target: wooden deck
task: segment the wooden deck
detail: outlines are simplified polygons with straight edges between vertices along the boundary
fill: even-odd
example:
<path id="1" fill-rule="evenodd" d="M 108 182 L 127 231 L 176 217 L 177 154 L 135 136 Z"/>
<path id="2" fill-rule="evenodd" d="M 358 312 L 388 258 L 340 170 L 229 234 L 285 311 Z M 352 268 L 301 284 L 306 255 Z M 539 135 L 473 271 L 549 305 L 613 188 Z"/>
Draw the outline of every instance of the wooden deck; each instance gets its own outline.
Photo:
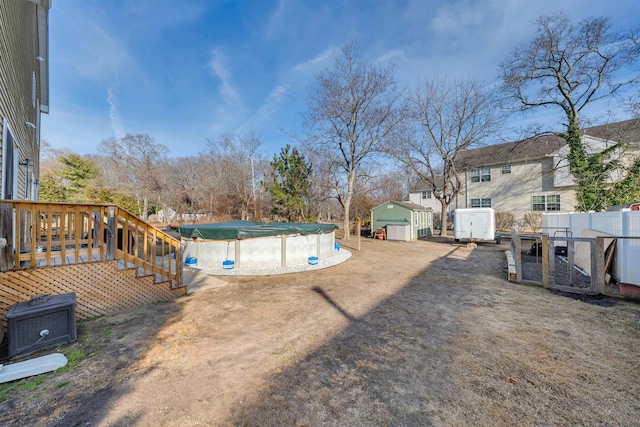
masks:
<path id="1" fill-rule="evenodd" d="M 0 238 L 5 239 L 0 247 L 0 315 L 3 321 L 7 310 L 12 304 L 30 299 L 33 295 L 77 292 L 77 317 L 82 318 L 102 315 L 116 310 L 185 293 L 182 278 L 182 263 L 183 243 L 115 205 L 74 204 L 0 200 Z"/>

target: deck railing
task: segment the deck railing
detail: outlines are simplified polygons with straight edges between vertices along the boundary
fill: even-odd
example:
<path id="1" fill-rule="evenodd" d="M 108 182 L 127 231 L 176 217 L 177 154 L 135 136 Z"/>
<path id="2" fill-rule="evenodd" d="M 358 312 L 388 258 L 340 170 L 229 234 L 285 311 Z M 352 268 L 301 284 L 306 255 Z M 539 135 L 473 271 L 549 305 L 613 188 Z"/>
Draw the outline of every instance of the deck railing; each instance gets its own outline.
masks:
<path id="1" fill-rule="evenodd" d="M 173 287 L 182 286 L 182 259 L 183 245 L 179 240 L 156 228 L 127 211 L 114 205 L 77 204 L 21 201 L 0 201 L 0 237 L 6 237 L 0 258 L 0 271 L 113 260 L 119 260 L 123 268 L 137 268 L 141 275 L 156 275 L 157 281 L 171 281 Z"/>

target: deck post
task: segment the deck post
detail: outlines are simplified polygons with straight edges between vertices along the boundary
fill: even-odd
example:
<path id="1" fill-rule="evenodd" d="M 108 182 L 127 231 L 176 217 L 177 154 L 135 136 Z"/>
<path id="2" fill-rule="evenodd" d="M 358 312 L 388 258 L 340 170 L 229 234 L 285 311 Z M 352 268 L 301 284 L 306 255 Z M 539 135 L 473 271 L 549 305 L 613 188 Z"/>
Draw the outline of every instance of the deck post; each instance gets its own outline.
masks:
<path id="1" fill-rule="evenodd" d="M 575 260 L 575 256 L 576 240 L 572 239 L 571 241 L 568 241 L 567 254 L 568 263 L 567 266 L 567 285 L 573 287 L 575 280 L 574 274 Z"/>
<path id="2" fill-rule="evenodd" d="M 2 202 L 0 205 L 0 239 L 4 239 L 0 245 L 0 271 L 5 272 L 14 269 L 15 265 L 14 256 L 14 248 L 13 219 L 14 215 L 13 210 L 13 204 L 8 202 Z"/>
<path id="3" fill-rule="evenodd" d="M 519 283 L 522 279 L 522 264 L 521 241 L 521 237 L 518 233 L 514 233 L 512 238 L 514 242 L 515 259 L 516 267 L 516 283 Z"/>
<path id="4" fill-rule="evenodd" d="M 550 288 L 549 271 L 549 267 L 550 257 L 552 257 L 551 253 L 552 249 L 549 244 L 549 236 L 543 233 L 541 242 L 542 248 L 542 283 L 545 288 Z"/>
<path id="5" fill-rule="evenodd" d="M 107 216 L 106 241 L 106 260 L 115 260 L 115 251 L 116 225 L 116 206 L 109 206 L 107 210 Z"/>
<path id="6" fill-rule="evenodd" d="M 592 251 L 592 266 L 591 289 L 600 294 L 604 294 L 605 286 L 605 252 L 604 237 L 598 235 L 595 240 L 591 245 Z"/>

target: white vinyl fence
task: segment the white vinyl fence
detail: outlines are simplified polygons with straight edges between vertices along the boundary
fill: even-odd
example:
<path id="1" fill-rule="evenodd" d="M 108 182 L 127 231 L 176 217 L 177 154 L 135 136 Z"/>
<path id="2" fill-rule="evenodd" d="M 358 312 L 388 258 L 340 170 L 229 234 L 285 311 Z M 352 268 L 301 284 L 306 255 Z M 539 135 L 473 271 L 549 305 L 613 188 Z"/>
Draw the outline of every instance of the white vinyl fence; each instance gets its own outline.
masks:
<path id="1" fill-rule="evenodd" d="M 618 237 L 640 237 L 640 211 L 620 210 L 622 211 L 604 212 L 572 213 L 542 213 L 542 232 L 554 236 L 564 236 L 581 237 L 583 230 L 593 230 L 609 234 Z M 640 239 L 617 239 L 616 254 L 613 265 L 613 276 L 618 282 L 631 284 L 640 285 Z"/>

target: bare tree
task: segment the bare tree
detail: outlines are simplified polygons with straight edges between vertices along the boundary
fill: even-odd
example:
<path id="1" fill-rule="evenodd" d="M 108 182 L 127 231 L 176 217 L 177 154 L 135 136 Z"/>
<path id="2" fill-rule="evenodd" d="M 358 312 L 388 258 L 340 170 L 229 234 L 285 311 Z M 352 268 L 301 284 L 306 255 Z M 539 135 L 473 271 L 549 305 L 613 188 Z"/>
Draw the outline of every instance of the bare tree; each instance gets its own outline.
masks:
<path id="1" fill-rule="evenodd" d="M 202 155 L 209 160 L 212 167 L 212 173 L 217 191 L 222 193 L 226 197 L 224 202 L 228 207 L 227 215 L 234 216 L 239 215 L 243 220 L 249 219 L 251 210 L 256 217 L 256 201 L 259 190 L 258 186 L 262 180 L 264 163 L 257 151 L 260 145 L 260 138 L 255 134 L 250 132 L 243 135 L 230 134 L 224 135 L 215 140 L 208 140 L 207 149 Z"/>
<path id="2" fill-rule="evenodd" d="M 374 206 L 376 206 L 390 200 L 403 201 L 408 193 L 406 178 L 407 171 L 403 170 L 388 170 L 378 173 L 368 184 L 367 193 Z"/>
<path id="3" fill-rule="evenodd" d="M 199 156 L 187 156 L 168 160 L 166 166 L 166 172 L 169 177 L 167 184 L 164 190 L 166 194 L 163 200 L 167 200 L 178 213 L 193 212 L 206 210 L 213 211 L 207 200 L 207 188 L 214 186 L 210 181 L 211 175 L 208 170 L 209 165 L 207 160 Z"/>
<path id="4" fill-rule="evenodd" d="M 625 100 L 626 108 L 633 118 L 640 118 L 640 93 L 635 93 L 627 99 Z"/>
<path id="5" fill-rule="evenodd" d="M 146 134 L 139 134 L 133 135 L 129 134 L 122 138 L 109 138 L 102 141 L 98 147 L 99 151 L 109 158 L 116 167 L 120 181 L 128 187 L 129 191 L 142 201 L 142 206 L 140 214 L 143 219 L 147 219 L 149 207 L 149 198 L 153 196 L 158 197 L 165 184 L 163 171 L 165 156 L 169 149 L 162 144 L 157 143 L 153 138 Z"/>
<path id="6" fill-rule="evenodd" d="M 589 153 L 580 138 L 580 126 L 579 115 L 587 105 L 621 92 L 623 88 L 640 80 L 640 74 L 629 75 L 621 72 L 633 65 L 640 55 L 637 33 L 613 33 L 608 18 L 594 17 L 581 21 L 577 26 L 572 24 L 564 14 L 550 16 L 542 16 L 535 21 L 537 35 L 532 41 L 516 48 L 500 66 L 501 72 L 502 88 L 511 107 L 522 111 L 540 107 L 559 107 L 567 118 L 567 132 L 560 135 L 566 140 L 570 150 L 568 158 L 570 169 L 577 181 L 577 194 L 580 210 L 600 209 L 607 189 L 607 177 L 612 167 L 602 163 L 610 153 Z"/>
<path id="7" fill-rule="evenodd" d="M 444 80 L 426 80 L 410 95 L 411 120 L 406 128 L 401 143 L 391 147 L 391 153 L 417 176 L 429 185 L 434 196 L 442 205 L 441 215 L 442 219 L 441 235 L 446 235 L 447 225 L 447 211 L 451 202 L 462 189 L 463 181 L 458 170 L 457 159 L 460 152 L 486 143 L 489 138 L 497 134 L 504 117 L 489 93 L 478 81 L 472 80 L 451 82 Z"/>
<path id="8" fill-rule="evenodd" d="M 331 188 L 343 209 L 345 240 L 350 236 L 350 205 L 353 197 L 356 180 L 361 169 L 368 162 L 390 142 L 393 133 L 402 121 L 401 106 L 402 98 L 397 89 L 392 66 L 380 66 L 366 62 L 359 56 L 358 42 L 352 42 L 343 46 L 340 55 L 335 59 L 333 67 L 318 75 L 316 85 L 309 97 L 306 124 L 310 130 L 304 141 L 306 148 L 328 160 L 327 170 L 332 172 L 327 177 L 326 185 Z"/>

